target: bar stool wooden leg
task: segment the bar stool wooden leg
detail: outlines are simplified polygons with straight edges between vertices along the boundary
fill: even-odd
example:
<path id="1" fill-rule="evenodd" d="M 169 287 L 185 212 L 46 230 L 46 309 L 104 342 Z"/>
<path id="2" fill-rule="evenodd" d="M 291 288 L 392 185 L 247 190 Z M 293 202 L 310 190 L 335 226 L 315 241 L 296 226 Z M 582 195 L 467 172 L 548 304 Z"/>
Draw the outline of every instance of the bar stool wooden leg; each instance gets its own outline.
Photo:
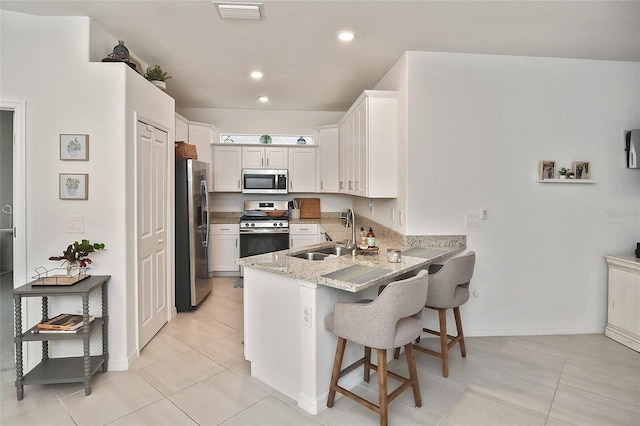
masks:
<path id="1" fill-rule="evenodd" d="M 364 381 L 368 383 L 370 379 L 371 361 L 371 348 L 369 347 L 365 347 L 364 354 Z"/>
<path id="2" fill-rule="evenodd" d="M 415 359 L 415 355 L 413 349 L 413 344 L 409 344 L 405 345 L 405 356 L 407 361 L 408 369 L 412 386 L 414 397 L 415 404 L 418 408 L 422 406 L 421 396 L 417 371 Z"/>
<path id="3" fill-rule="evenodd" d="M 334 404 L 335 397 L 338 381 L 340 377 L 340 372 L 346 345 L 346 339 L 339 337 L 338 340 L 332 373 L 329 392 L 328 396 L 327 405 L 330 409 Z"/>
<path id="4" fill-rule="evenodd" d="M 443 376 L 448 378 L 448 338 L 447 334 L 446 313 L 446 309 L 438 309 L 440 330 L 441 355 L 443 366 Z"/>
<path id="5" fill-rule="evenodd" d="M 388 422 L 388 405 L 387 382 L 387 354 L 385 349 L 377 349 L 377 354 L 378 386 L 379 394 L 380 426 L 387 426 Z"/>
<path id="6" fill-rule="evenodd" d="M 466 349 L 463 332 L 462 322 L 459 307 L 453 308 L 456 325 L 457 333 L 462 357 L 466 357 Z"/>

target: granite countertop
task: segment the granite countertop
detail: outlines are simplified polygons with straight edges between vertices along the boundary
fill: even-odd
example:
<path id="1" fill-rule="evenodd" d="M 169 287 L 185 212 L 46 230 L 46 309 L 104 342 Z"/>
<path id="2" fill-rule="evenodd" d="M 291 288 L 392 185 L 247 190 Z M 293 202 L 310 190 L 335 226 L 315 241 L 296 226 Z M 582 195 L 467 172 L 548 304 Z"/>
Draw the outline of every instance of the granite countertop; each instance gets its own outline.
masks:
<path id="1" fill-rule="evenodd" d="M 412 247 L 400 246 L 378 239 L 377 244 L 380 252 L 376 255 L 368 255 L 360 254 L 356 256 L 346 255 L 324 260 L 315 261 L 297 258 L 289 255 L 307 252 L 335 245 L 335 242 L 323 243 L 302 248 L 286 250 L 238 259 L 238 264 L 242 266 L 279 274 L 321 285 L 351 292 L 357 292 L 373 286 L 388 283 L 404 274 L 414 271 L 443 258 L 463 251 L 466 247 Z M 401 263 L 391 263 L 387 261 L 387 248 L 399 249 L 408 253 L 401 255 Z"/>

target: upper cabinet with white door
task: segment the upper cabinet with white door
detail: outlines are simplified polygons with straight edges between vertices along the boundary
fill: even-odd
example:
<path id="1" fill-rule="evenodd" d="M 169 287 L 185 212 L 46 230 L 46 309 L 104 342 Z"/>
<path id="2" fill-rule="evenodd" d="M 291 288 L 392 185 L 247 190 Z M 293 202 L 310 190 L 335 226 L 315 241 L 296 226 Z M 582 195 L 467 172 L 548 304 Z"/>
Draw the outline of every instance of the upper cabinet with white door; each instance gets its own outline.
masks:
<path id="1" fill-rule="evenodd" d="M 339 134 L 340 140 L 340 192 L 348 194 L 370 198 L 397 198 L 398 172 L 398 121 L 397 92 L 389 91 L 366 90 L 362 94 L 347 112 L 340 124 Z"/>
<path id="2" fill-rule="evenodd" d="M 176 113 L 175 116 L 175 140 L 178 141 L 185 141 L 185 142 L 189 140 L 189 120 Z"/>
<path id="3" fill-rule="evenodd" d="M 244 146 L 242 149 L 242 168 L 258 168 L 281 169 L 288 169 L 288 148 L 284 147 L 272 147 L 250 146 Z"/>
<path id="4" fill-rule="evenodd" d="M 209 181 L 209 186 L 213 187 L 211 165 L 213 164 L 212 149 L 213 138 L 216 127 L 211 124 L 194 122 L 190 121 L 176 113 L 175 128 L 175 141 L 183 141 L 196 146 L 198 160 L 210 164 Z"/>
<path id="5" fill-rule="evenodd" d="M 306 147 L 302 148 L 294 147 L 289 148 L 289 167 L 288 172 L 289 188 L 289 192 L 307 192 L 312 193 L 316 191 L 316 148 Z"/>
<path id="6" fill-rule="evenodd" d="M 213 141 L 215 126 L 209 124 L 203 123 L 189 122 L 188 129 L 188 143 L 195 145 L 198 153 L 198 160 L 212 165 L 212 149 L 211 145 Z"/>
<path id="7" fill-rule="evenodd" d="M 318 129 L 318 150 L 316 155 L 319 192 L 328 193 L 336 193 L 340 192 L 339 187 L 340 171 L 339 167 L 340 163 L 339 159 L 340 155 L 339 127 L 335 125 L 322 127 Z"/>
<path id="8" fill-rule="evenodd" d="M 213 192 L 241 192 L 242 148 L 231 144 L 215 144 L 213 148 L 213 166 L 212 177 L 213 181 L 211 187 Z"/>

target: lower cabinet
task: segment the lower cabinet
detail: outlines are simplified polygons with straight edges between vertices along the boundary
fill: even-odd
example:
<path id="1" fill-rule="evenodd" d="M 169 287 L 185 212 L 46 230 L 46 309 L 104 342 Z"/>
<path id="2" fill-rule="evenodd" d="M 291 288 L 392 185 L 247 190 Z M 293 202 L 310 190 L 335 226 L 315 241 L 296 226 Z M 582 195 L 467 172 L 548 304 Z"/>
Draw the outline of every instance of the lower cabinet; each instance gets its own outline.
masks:
<path id="1" fill-rule="evenodd" d="M 214 224 L 210 226 L 210 241 L 208 253 L 209 261 L 209 275 L 211 276 L 216 272 L 239 272 L 239 266 L 235 263 L 239 258 L 240 253 L 239 242 L 239 224 Z"/>
<path id="2" fill-rule="evenodd" d="M 325 240 L 319 240 L 319 228 L 322 228 L 317 224 L 290 224 L 290 249 L 298 248 L 316 244 Z"/>
<path id="3" fill-rule="evenodd" d="M 615 256 L 605 256 L 608 266 L 608 315 L 605 335 L 618 342 L 640 352 L 640 260 L 632 255 L 617 255 Z"/>

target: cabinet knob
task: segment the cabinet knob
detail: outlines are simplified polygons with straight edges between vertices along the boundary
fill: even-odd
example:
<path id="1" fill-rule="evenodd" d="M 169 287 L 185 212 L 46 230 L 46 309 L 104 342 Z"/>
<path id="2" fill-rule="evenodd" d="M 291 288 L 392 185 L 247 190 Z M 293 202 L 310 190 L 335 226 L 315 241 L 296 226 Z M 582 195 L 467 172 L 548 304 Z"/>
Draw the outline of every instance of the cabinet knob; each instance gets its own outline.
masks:
<path id="1" fill-rule="evenodd" d="M 159 246 L 160 245 L 163 243 L 163 239 L 159 239 L 158 242 Z"/>

